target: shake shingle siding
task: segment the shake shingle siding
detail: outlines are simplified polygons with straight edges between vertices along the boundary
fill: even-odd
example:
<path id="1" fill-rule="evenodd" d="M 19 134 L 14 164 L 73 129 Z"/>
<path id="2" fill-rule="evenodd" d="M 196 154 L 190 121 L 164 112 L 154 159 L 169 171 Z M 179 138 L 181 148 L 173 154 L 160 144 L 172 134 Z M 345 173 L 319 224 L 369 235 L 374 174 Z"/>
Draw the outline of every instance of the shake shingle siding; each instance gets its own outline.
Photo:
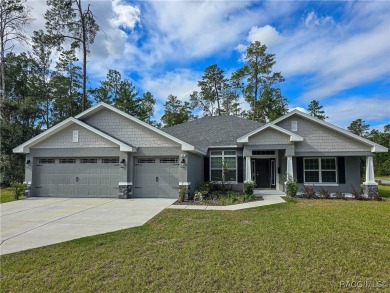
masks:
<path id="1" fill-rule="evenodd" d="M 248 145 L 265 145 L 284 144 L 291 144 L 289 135 L 282 133 L 273 129 L 266 129 L 266 130 L 259 133 L 250 137 L 248 141 Z"/>
<path id="2" fill-rule="evenodd" d="M 338 152 L 342 151 L 355 152 L 370 151 L 371 147 L 358 141 L 319 124 L 304 118 L 293 116 L 278 123 L 277 125 L 287 130 L 291 131 L 291 121 L 294 120 L 298 122 L 298 129 L 295 133 L 305 138 L 304 141 L 295 143 L 295 150 L 298 152 Z"/>
<path id="3" fill-rule="evenodd" d="M 86 118 L 84 122 L 124 142 L 137 147 L 178 147 L 177 143 L 151 130 L 150 130 L 139 124 L 134 122 L 127 118 L 107 109 L 104 109 L 91 116 Z"/>

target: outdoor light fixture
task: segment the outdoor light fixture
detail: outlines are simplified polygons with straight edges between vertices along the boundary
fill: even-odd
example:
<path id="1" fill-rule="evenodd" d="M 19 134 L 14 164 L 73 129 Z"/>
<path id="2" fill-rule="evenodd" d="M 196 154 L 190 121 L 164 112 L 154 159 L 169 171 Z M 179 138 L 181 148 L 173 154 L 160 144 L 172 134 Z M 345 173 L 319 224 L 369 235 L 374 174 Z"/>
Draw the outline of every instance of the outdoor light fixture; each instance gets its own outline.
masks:
<path id="1" fill-rule="evenodd" d="M 182 167 L 185 167 L 187 162 L 186 163 L 186 159 L 187 155 L 186 154 L 182 154 L 180 155 L 181 159 L 180 163 Z"/>
<path id="2" fill-rule="evenodd" d="M 127 160 L 123 159 L 120 161 L 120 167 L 123 168 L 125 167 L 126 161 Z"/>
<path id="3" fill-rule="evenodd" d="M 31 160 L 27 160 L 25 164 L 28 165 L 31 163 Z"/>

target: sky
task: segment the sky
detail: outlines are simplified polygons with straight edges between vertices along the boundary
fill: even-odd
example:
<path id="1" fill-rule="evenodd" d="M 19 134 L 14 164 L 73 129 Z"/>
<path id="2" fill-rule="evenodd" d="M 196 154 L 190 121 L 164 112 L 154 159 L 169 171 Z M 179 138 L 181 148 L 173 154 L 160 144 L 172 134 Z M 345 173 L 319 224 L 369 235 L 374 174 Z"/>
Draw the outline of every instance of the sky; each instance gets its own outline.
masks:
<path id="1" fill-rule="evenodd" d="M 312 99 L 319 100 L 328 117 L 327 121 L 345 128 L 355 119 L 361 118 L 373 128 L 383 130 L 383 126 L 390 123 L 390 1 L 384 1 L 225 1 L 221 0 L 207 1 L 149 1 L 103 0 L 89 1 L 91 8 L 101 29 L 92 46 L 88 64 L 89 86 L 96 87 L 110 69 L 116 69 L 133 82 L 140 94 L 150 91 L 157 100 L 155 119 L 159 119 L 163 113 L 163 106 L 169 94 L 176 95 L 181 101 L 189 100 L 189 95 L 195 90 L 205 68 L 216 63 L 228 76 L 243 65 L 243 55 L 248 44 L 257 40 L 267 45 L 269 53 L 275 54 L 277 63 L 273 69 L 285 76 L 285 82 L 281 84 L 282 91 L 289 101 L 289 108 L 306 109 Z M 47 8 L 45 0 L 27 0 L 35 20 L 26 30 L 30 34 L 37 29 L 44 29 L 43 15 Z M 242 108 L 248 108 L 247 104 L 242 100 Z M 27 50 L 19 46 L 14 49 Z"/>

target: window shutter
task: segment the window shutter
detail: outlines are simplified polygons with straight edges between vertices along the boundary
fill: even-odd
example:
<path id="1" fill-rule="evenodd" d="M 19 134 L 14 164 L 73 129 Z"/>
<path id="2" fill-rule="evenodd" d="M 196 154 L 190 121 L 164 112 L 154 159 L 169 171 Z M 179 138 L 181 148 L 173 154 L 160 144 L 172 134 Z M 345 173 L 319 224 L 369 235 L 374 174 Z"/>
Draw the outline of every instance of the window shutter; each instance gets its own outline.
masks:
<path id="1" fill-rule="evenodd" d="M 208 157 L 204 157 L 204 181 L 208 182 L 209 180 L 210 182 L 210 166 L 209 161 L 210 163 L 210 158 Z"/>
<path id="2" fill-rule="evenodd" d="M 303 171 L 304 173 L 303 166 L 303 157 L 296 157 L 297 171 L 297 179 L 298 183 L 304 183 L 304 176 Z"/>
<path id="3" fill-rule="evenodd" d="M 344 184 L 346 183 L 345 172 L 345 158 L 343 157 L 339 157 L 337 158 L 338 178 L 338 183 L 340 184 Z"/>
<path id="4" fill-rule="evenodd" d="M 242 156 L 238 156 L 237 159 L 237 164 L 238 164 L 237 168 L 237 172 L 238 176 L 237 181 L 239 183 L 243 183 L 243 158 Z"/>

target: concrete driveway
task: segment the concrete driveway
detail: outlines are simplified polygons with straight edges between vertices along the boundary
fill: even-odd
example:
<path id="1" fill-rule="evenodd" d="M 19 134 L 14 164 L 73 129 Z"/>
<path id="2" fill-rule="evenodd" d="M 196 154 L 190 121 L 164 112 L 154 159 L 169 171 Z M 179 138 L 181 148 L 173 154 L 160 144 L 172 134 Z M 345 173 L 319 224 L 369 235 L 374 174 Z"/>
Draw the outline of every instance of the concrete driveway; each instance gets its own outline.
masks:
<path id="1" fill-rule="evenodd" d="M 119 199 L 55 198 L 31 198 L 29 199 L 0 204 L 1 218 L 1 237 L 0 254 L 5 254 L 66 241 L 78 238 L 110 232 L 142 225 L 173 203 L 175 199 L 131 199 L 123 200 Z"/>

